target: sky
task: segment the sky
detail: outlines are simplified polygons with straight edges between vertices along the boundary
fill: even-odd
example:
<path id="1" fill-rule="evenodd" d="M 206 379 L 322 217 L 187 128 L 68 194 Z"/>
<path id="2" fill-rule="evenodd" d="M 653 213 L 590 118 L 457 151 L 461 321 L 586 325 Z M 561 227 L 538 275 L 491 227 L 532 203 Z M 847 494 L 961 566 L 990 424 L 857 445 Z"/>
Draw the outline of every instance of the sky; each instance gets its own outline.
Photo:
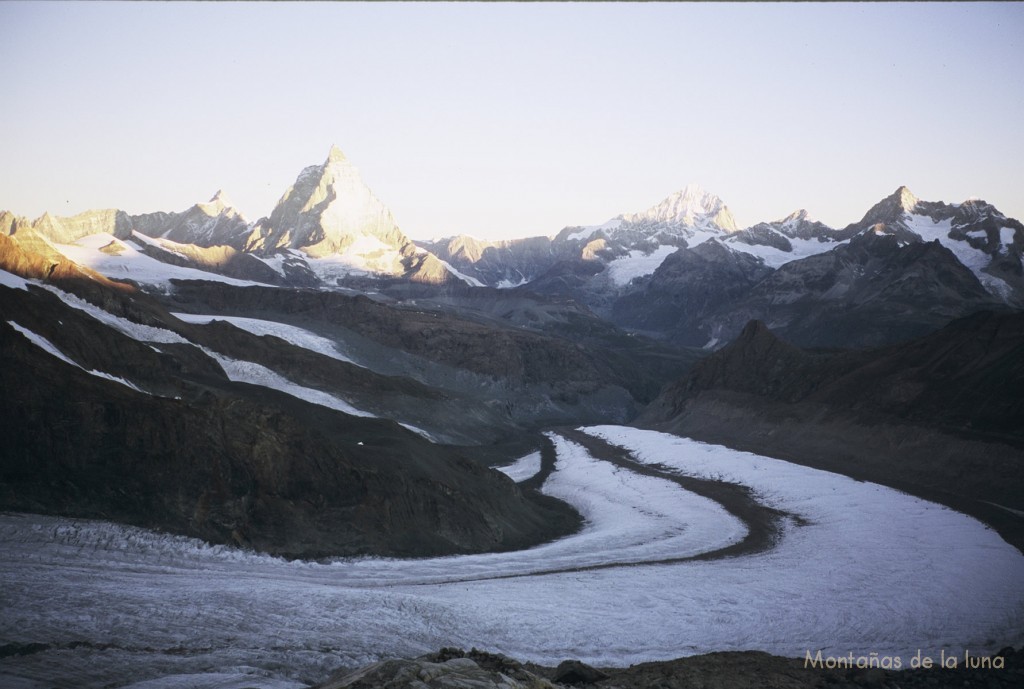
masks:
<path id="1" fill-rule="evenodd" d="M 465 234 L 486 238 L 555 234 L 564 226 L 599 224 L 619 214 L 644 210 L 692 181 L 723 198 L 741 227 L 782 217 L 801 207 L 829 225 L 843 227 L 902 184 L 924 200 L 955 202 L 979 196 L 1020 220 L 1024 212 L 1024 3 L 663 3 L 117 3 L 0 2 L 0 59 L 0 208 L 32 218 L 48 211 L 61 216 L 111 206 L 133 213 L 183 210 L 221 189 L 251 221 L 268 214 L 302 168 L 324 162 L 333 143 L 342 149 L 407 234 L 417 239 Z"/>

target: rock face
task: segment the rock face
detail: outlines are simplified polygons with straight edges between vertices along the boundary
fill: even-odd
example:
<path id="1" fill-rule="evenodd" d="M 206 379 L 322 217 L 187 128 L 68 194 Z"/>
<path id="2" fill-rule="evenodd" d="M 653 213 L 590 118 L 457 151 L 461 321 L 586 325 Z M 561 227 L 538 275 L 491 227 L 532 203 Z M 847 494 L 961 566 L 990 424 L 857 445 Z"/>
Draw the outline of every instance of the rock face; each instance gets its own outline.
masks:
<path id="1" fill-rule="evenodd" d="M 323 165 L 307 167 L 300 173 L 293 186 L 282 196 L 270 217 L 259 220 L 245 242 L 246 250 L 268 255 L 287 249 L 299 250 L 315 260 L 337 257 L 352 271 L 405 278 L 436 284 L 455 279 L 434 256 L 418 248 L 401 232 L 388 209 L 363 182 L 358 171 L 337 147 L 333 147 Z"/>
<path id="2" fill-rule="evenodd" d="M 206 203 L 199 203 L 180 213 L 153 213 L 142 215 L 131 216 L 130 220 L 135 230 L 150 237 L 166 239 L 179 244 L 203 247 L 224 246 L 241 249 L 251 229 L 247 220 L 229 201 L 223 191 L 219 191 Z"/>
<path id="3" fill-rule="evenodd" d="M 734 251 L 719 241 L 707 241 L 694 248 L 683 248 L 668 256 L 651 276 L 637 280 L 612 306 L 611 317 L 616 323 L 633 330 L 667 334 L 672 341 L 685 346 L 713 346 L 723 335 L 714 318 L 721 311 L 729 307 L 771 273 L 770 269 L 748 254 Z"/>
<path id="4" fill-rule="evenodd" d="M 751 319 L 763 320 L 774 330 L 793 343 L 809 347 L 857 347 L 885 345 L 925 334 L 955 319 L 982 309 L 1006 308 L 949 249 L 936 242 L 901 242 L 896 235 L 869 231 L 827 252 L 786 264 L 759 279 L 755 273 L 749 287 L 729 300 L 724 300 L 706 317 L 722 342 L 733 337 Z"/>
<path id="5" fill-rule="evenodd" d="M 131 231 L 131 219 L 124 211 L 110 209 L 87 211 L 71 217 L 57 217 L 46 213 L 31 225 L 41 235 L 50 241 L 63 244 L 69 244 L 83 237 L 100 233 L 107 233 L 119 239 L 129 238 Z"/>

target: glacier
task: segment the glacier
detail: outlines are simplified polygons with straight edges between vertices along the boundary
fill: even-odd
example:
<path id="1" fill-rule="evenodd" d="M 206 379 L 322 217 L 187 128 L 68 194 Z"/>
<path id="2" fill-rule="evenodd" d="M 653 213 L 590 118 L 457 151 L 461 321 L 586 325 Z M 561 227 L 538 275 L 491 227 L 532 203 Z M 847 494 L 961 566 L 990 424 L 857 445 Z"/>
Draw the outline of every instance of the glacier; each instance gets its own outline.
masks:
<path id="1" fill-rule="evenodd" d="M 82 688 L 147 681 L 142 686 L 244 686 L 276 689 L 309 686 L 340 666 L 355 667 L 386 657 L 418 655 L 445 646 L 472 646 L 550 665 L 570 656 L 597 665 L 620 665 L 723 650 L 760 650 L 799 658 L 806 652 L 911 655 L 918 650 L 980 653 L 1024 641 L 1024 556 L 975 519 L 877 484 L 657 432 L 603 425 L 581 430 L 629 450 L 636 460 L 682 475 L 733 482 L 748 487 L 760 502 L 789 514 L 776 547 L 753 554 L 719 559 L 664 560 L 712 551 L 743 537 L 745 526 L 718 505 L 665 479 L 646 476 L 591 456 L 585 448 L 553 432 L 557 464 L 542 490 L 573 504 L 585 518 L 585 526 L 573 536 L 519 552 L 410 560 L 362 558 L 300 563 L 110 523 L 16 514 L 0 514 L 0 644 L 46 643 L 40 652 L 6 658 L 0 668 L 0 684 L 33 688 L 68 682 Z"/>

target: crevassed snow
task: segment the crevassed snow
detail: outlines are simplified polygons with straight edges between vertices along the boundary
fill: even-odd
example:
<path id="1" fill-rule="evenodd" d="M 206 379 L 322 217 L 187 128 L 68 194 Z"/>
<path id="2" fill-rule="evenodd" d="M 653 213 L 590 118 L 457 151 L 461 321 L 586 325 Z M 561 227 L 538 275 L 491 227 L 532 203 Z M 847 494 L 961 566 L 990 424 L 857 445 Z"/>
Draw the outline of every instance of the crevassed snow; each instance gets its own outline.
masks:
<path id="1" fill-rule="evenodd" d="M 338 349 L 338 343 L 307 330 L 280 322 L 252 318 L 217 315 L 201 315 L 176 312 L 170 314 L 185 322 L 196 324 L 207 324 L 216 320 L 225 321 L 241 329 L 259 336 L 270 335 L 277 337 L 296 346 L 348 363 L 356 363 Z"/>
<path id="2" fill-rule="evenodd" d="M 64 362 L 82 370 L 91 375 L 116 382 L 138 392 L 150 394 L 123 378 L 95 369 L 87 369 L 69 358 L 47 339 L 31 331 L 15 322 L 8 320 L 7 323 L 27 338 L 34 344 L 48 353 Z"/>
<path id="3" fill-rule="evenodd" d="M 193 268 L 177 266 L 162 262 L 143 253 L 135 241 L 141 241 L 165 248 L 162 244 L 140 233 L 133 232 L 134 241 L 124 241 L 116 239 L 110 233 L 99 233 L 82 238 L 73 244 L 53 244 L 54 248 L 69 259 L 81 265 L 86 266 L 110 278 L 129 279 L 141 284 L 157 287 L 163 290 L 172 289 L 171 279 L 213 281 L 237 286 L 268 285 L 254 281 L 240 280 Z M 120 248 L 117 254 L 106 253 L 100 250 L 112 242 Z"/>
<path id="4" fill-rule="evenodd" d="M 499 471 L 510 477 L 514 481 L 518 483 L 529 479 L 536 475 L 541 469 L 541 453 L 538 451 L 527 455 L 506 466 L 498 467 L 494 467 Z"/>
<path id="5" fill-rule="evenodd" d="M 661 245 L 656 249 L 649 253 L 639 250 L 631 250 L 629 255 L 615 259 L 608 263 L 607 268 L 609 276 L 616 286 L 623 286 L 629 283 L 632 279 L 651 274 L 659 267 L 666 257 L 676 251 L 678 247 L 670 245 Z"/>
<path id="6" fill-rule="evenodd" d="M 264 668 L 276 679 L 314 683 L 336 666 L 356 666 L 388 656 L 413 656 L 444 646 L 478 647 L 552 665 L 571 656 L 593 664 L 621 665 L 711 651 L 757 649 L 801 658 L 808 649 L 834 655 L 901 654 L 905 667 L 914 652 L 981 655 L 1024 641 L 1024 557 L 974 519 L 887 488 L 804 467 L 650 431 L 606 426 L 584 430 L 631 449 L 639 461 L 656 462 L 684 474 L 739 482 L 775 508 L 804 517 L 807 526 L 788 525 L 775 549 L 749 556 L 657 564 L 665 555 L 719 548 L 735 523 L 730 514 L 668 481 L 641 476 L 589 456 L 583 448 L 555 435 L 558 464 L 544 491 L 572 502 L 588 521 L 580 534 L 522 552 L 412 560 L 357 559 L 326 564 L 291 562 L 115 525 L 32 516 L 0 515 L 1 642 L 65 644 L 64 650 L 7 658 L 1 673 L 85 687 L 124 683 L 128 671 L 138 680 L 203 671 L 225 673 L 241 666 Z M 544 574 L 545 570 L 584 566 L 608 557 L 627 566 Z M 112 646 L 103 651 L 65 646 L 82 640 Z M 272 686 L 252 676 L 250 686 Z"/>
<path id="7" fill-rule="evenodd" d="M 27 290 L 28 280 L 0 268 L 0 285 L 15 289 Z"/>

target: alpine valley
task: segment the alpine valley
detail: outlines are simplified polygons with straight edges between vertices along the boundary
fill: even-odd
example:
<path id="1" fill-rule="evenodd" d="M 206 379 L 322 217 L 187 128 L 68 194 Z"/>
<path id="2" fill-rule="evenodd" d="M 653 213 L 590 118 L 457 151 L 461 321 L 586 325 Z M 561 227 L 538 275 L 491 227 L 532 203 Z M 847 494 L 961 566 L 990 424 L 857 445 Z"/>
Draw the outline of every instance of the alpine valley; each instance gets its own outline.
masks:
<path id="1" fill-rule="evenodd" d="M 1024 663 L 1024 524 L 1024 225 L 983 201 L 923 202 L 902 186 L 844 228 L 828 227 L 803 211 L 741 229 L 722 199 L 691 184 L 649 209 L 522 240 L 484 241 L 465 236 L 421 242 L 409 238 L 338 147 L 322 163 L 303 169 L 269 216 L 251 222 L 222 193 L 182 211 L 133 215 L 114 209 L 28 219 L 0 210 L 0 685 L 13 687 L 264 688 L 334 687 L 769 686 L 1020 686 Z M 894 672 L 899 666 L 811 672 L 803 656 L 900 658 L 905 669 L 920 648 L 936 656 L 997 658 L 1004 670 L 980 675 Z"/>

